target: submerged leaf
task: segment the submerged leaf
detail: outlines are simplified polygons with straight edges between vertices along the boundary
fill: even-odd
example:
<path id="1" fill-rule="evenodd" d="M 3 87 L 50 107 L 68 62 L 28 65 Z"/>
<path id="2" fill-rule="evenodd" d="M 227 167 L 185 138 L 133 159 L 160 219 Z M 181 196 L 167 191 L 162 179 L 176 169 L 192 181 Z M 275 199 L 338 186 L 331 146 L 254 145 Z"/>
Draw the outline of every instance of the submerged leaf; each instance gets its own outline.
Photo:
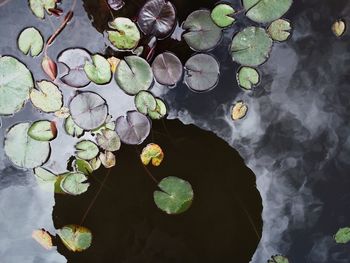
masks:
<path id="1" fill-rule="evenodd" d="M 346 28 L 346 24 L 344 20 L 338 20 L 334 22 L 332 26 L 332 30 L 336 37 L 342 37 L 345 32 Z"/>
<path id="2" fill-rule="evenodd" d="M 108 4 L 112 9 L 117 11 L 118 10 L 122 8 L 125 4 L 123 0 L 108 0 Z"/>
<path id="3" fill-rule="evenodd" d="M 68 173 L 61 175 L 62 178 L 60 182 L 60 188 L 66 193 L 70 195 L 79 195 L 87 191 L 90 184 L 86 182 L 87 178 L 83 173 L 79 173 L 75 172 L 76 173 Z"/>
<path id="4" fill-rule="evenodd" d="M 37 242 L 44 248 L 48 250 L 52 249 L 53 246 L 52 241 L 51 235 L 46 231 L 42 229 L 38 230 L 34 230 L 32 233 L 32 238 Z"/>
<path id="5" fill-rule="evenodd" d="M 129 50 L 133 49 L 137 46 L 140 39 L 141 38 L 140 33 L 135 23 L 133 22 L 128 18 L 123 17 L 119 17 L 109 23 L 109 26 L 113 29 L 118 30 L 116 31 L 108 31 L 108 38 L 111 43 L 118 49 L 123 50 Z"/>
<path id="6" fill-rule="evenodd" d="M 104 84 L 108 83 L 111 79 L 112 73 L 111 75 L 111 70 L 110 63 L 102 56 L 98 54 L 92 56 L 92 58 L 93 64 L 88 61 L 86 61 L 86 63 L 84 67 L 84 70 L 90 80 L 97 84 Z"/>
<path id="7" fill-rule="evenodd" d="M 54 81 L 56 79 L 57 75 L 57 65 L 52 59 L 45 55 L 42 61 L 42 68 L 45 73 L 49 76 L 52 81 Z"/>
<path id="8" fill-rule="evenodd" d="M 44 112 L 48 113 L 55 112 L 61 109 L 63 105 L 63 97 L 62 93 L 56 85 L 51 82 L 47 81 L 43 80 L 45 81 L 37 82 L 37 85 L 38 89 L 33 89 L 30 94 L 30 97 L 31 101 L 35 107 Z"/>
<path id="9" fill-rule="evenodd" d="M 141 160 L 144 165 L 148 165 L 151 162 L 153 166 L 159 166 L 163 160 L 164 158 L 164 154 L 160 146 L 156 144 L 152 143 L 149 143 L 145 148 L 144 147 L 140 156 Z"/>
<path id="10" fill-rule="evenodd" d="M 336 242 L 336 243 L 341 244 L 345 244 L 349 242 L 350 242 L 350 228 L 348 227 L 343 227 L 345 228 L 340 228 L 335 235 L 334 238 Z"/>
<path id="11" fill-rule="evenodd" d="M 77 157 L 84 160 L 90 160 L 94 158 L 98 155 L 99 151 L 99 150 L 96 144 L 91 141 L 87 140 L 82 140 L 84 141 L 81 141 L 75 145 Z"/>
<path id="12" fill-rule="evenodd" d="M 34 27 L 30 27 L 23 30 L 20 34 L 18 40 L 18 46 L 21 51 L 26 55 L 30 52 L 31 56 L 36 56 L 40 54 L 42 50 L 44 45 L 44 41 L 42 36 L 40 32 L 35 28 Z"/>
<path id="13" fill-rule="evenodd" d="M 167 113 L 167 109 L 165 103 L 160 99 L 156 98 L 156 103 L 157 105 L 155 110 L 153 111 L 148 110 L 148 114 L 151 119 L 158 120 L 164 117 Z"/>
<path id="14" fill-rule="evenodd" d="M 64 126 L 66 133 L 73 137 L 77 137 L 79 138 L 84 132 L 84 130 L 80 128 L 80 127 L 76 125 L 71 116 L 69 116 L 65 121 Z"/>
<path id="15" fill-rule="evenodd" d="M 58 230 L 58 234 L 64 245 L 70 250 L 74 252 L 79 252 L 83 251 L 87 249 L 91 246 L 92 240 L 92 235 L 90 230 L 84 227 L 75 225 L 67 225 L 62 228 Z"/>
<path id="16" fill-rule="evenodd" d="M 230 5 L 226 4 L 219 4 L 212 10 L 211 15 L 211 17 L 215 23 L 217 25 L 220 27 L 227 27 L 231 25 L 232 25 L 235 20 L 232 16 L 235 12 L 235 10 Z"/>
<path id="17" fill-rule="evenodd" d="M 156 110 L 156 106 L 157 106 L 156 100 L 152 94 L 153 93 L 151 93 L 147 91 L 140 91 L 135 97 L 135 105 L 138 111 L 145 115 L 149 112 L 147 111 L 152 111 Z"/>
<path id="18" fill-rule="evenodd" d="M 272 256 L 270 260 L 268 260 L 268 263 L 289 263 L 289 260 L 285 257 L 281 255 L 275 255 L 277 256 Z"/>
<path id="19" fill-rule="evenodd" d="M 101 134 L 97 134 L 97 135 L 96 139 L 99 146 L 103 149 L 111 152 L 119 150 L 121 145 L 119 136 L 118 135 L 114 130 L 113 130 L 106 129 L 102 130 Z"/>
<path id="20" fill-rule="evenodd" d="M 99 158 L 100 159 L 102 163 L 105 168 L 110 168 L 115 166 L 116 164 L 116 158 L 114 154 L 112 152 L 106 151 L 106 153 L 100 153 Z"/>
<path id="21" fill-rule="evenodd" d="M 248 109 L 247 105 L 242 101 L 239 101 L 233 105 L 232 109 L 231 116 L 233 120 L 238 120 L 244 118 L 246 116 Z"/>
<path id="22" fill-rule="evenodd" d="M 291 33 L 290 32 L 291 28 L 292 29 L 289 21 L 283 19 L 280 19 L 273 21 L 269 27 L 268 28 L 268 32 L 272 39 L 276 41 L 280 41 L 281 42 L 287 40 Z"/>
<path id="23" fill-rule="evenodd" d="M 57 130 L 55 122 L 51 121 L 43 120 L 40 121 L 37 121 L 33 123 L 30 127 L 28 131 L 28 135 L 33 139 L 40 141 L 50 141 L 57 137 Z"/>
<path id="24" fill-rule="evenodd" d="M 58 177 L 56 175 L 49 171 L 41 167 L 38 167 L 34 169 L 34 174 L 37 180 L 39 186 L 44 190 L 49 191 L 47 192 L 52 192 L 54 191 L 54 187 Z"/>
<path id="25" fill-rule="evenodd" d="M 176 84 L 181 78 L 183 74 L 183 67 L 181 62 L 179 58 L 175 55 L 169 52 L 165 52 L 163 53 L 158 55 L 154 60 L 152 64 L 152 68 L 155 79 L 161 84 L 163 85 L 172 86 Z"/>
<path id="26" fill-rule="evenodd" d="M 237 75 L 237 80 L 240 87 L 247 90 L 253 89 L 251 88 L 255 86 L 260 82 L 260 77 L 259 73 L 256 69 L 248 67 L 241 67 L 238 72 Z"/>
<path id="27" fill-rule="evenodd" d="M 45 15 L 45 11 L 49 14 L 51 14 L 50 9 L 54 9 L 56 6 L 56 4 L 57 0 L 29 0 L 29 4 L 31 9 L 35 16 L 36 16 L 39 18 L 44 19 Z"/>

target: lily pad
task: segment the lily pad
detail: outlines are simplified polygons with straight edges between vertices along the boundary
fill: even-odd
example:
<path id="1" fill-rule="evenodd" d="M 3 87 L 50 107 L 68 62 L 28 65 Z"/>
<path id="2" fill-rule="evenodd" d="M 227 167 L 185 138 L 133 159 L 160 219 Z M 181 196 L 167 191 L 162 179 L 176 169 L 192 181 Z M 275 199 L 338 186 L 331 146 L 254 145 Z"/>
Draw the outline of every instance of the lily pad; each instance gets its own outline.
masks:
<path id="1" fill-rule="evenodd" d="M 334 238 L 336 242 L 336 243 L 341 244 L 345 244 L 349 242 L 350 242 L 350 228 L 348 227 L 343 227 L 345 228 L 340 228 L 335 235 Z"/>
<path id="2" fill-rule="evenodd" d="M 281 255 L 275 255 L 277 256 L 272 256 L 272 257 L 269 261 L 268 259 L 268 263 L 289 263 L 289 260 L 285 257 Z"/>
<path id="3" fill-rule="evenodd" d="M 91 62 L 91 58 L 89 53 L 83 49 L 77 48 L 71 48 L 73 49 L 68 49 L 62 52 L 58 57 L 57 61 L 65 68 L 65 72 L 63 72 L 63 76 L 61 77 L 61 81 L 66 84 L 73 87 L 79 88 L 84 87 L 90 83 L 90 80 L 85 73 L 84 68 L 86 62 Z"/>
<path id="4" fill-rule="evenodd" d="M 110 64 L 104 57 L 98 54 L 92 56 L 92 58 L 93 64 L 88 61 L 86 61 L 86 63 L 84 67 L 84 70 L 90 80 L 97 84 L 105 84 L 109 82 L 110 82 L 112 76 Z"/>
<path id="5" fill-rule="evenodd" d="M 63 107 L 59 109 L 60 110 L 54 112 L 54 114 L 57 118 L 62 119 L 67 119 L 70 115 L 69 109 L 67 107 Z"/>
<path id="6" fill-rule="evenodd" d="M 47 190 L 49 192 L 53 192 L 54 190 L 54 186 L 58 177 L 54 174 L 51 172 L 41 167 L 38 167 L 34 169 L 34 174 L 37 180 L 38 184 L 43 190 Z"/>
<path id="7" fill-rule="evenodd" d="M 175 8 L 170 1 L 162 0 L 148 0 L 145 4 L 140 11 L 138 18 L 138 24 L 141 30 L 145 35 L 149 35 L 157 37 L 162 39 L 167 37 L 173 30 L 175 26 L 176 22 L 176 13 Z"/>
<path id="8" fill-rule="evenodd" d="M 64 245 L 70 250 L 74 252 L 79 252 L 83 251 L 87 249 L 91 246 L 92 240 L 92 235 L 90 230 L 84 227 L 75 225 L 68 225 L 58 230 L 58 234 Z"/>
<path id="9" fill-rule="evenodd" d="M 182 64 L 180 60 L 177 56 L 172 53 L 168 52 L 164 52 L 164 53 L 158 55 L 154 60 L 152 64 L 152 68 L 155 79 L 162 85 L 173 86 L 180 80 L 183 74 L 183 68 Z"/>
<path id="10" fill-rule="evenodd" d="M 108 0 L 108 4 L 112 9 L 117 11 L 118 10 L 122 8 L 125 4 L 123 0 Z"/>
<path id="11" fill-rule="evenodd" d="M 153 75 L 152 70 L 149 64 L 144 59 L 137 56 L 129 56 L 124 58 L 119 64 L 116 71 L 115 76 L 116 81 L 118 85 L 123 91 L 129 95 L 136 95 L 139 91 L 144 90 L 148 90 L 153 82 Z"/>
<path id="12" fill-rule="evenodd" d="M 94 171 L 100 168 L 101 164 L 101 162 L 100 158 L 96 157 L 89 161 L 89 163 Z"/>
<path id="13" fill-rule="evenodd" d="M 30 127 L 28 131 L 28 135 L 33 139 L 39 141 L 50 141 L 57 137 L 57 130 L 55 122 L 51 121 L 43 120 L 40 121 L 37 121 L 33 123 Z"/>
<path id="14" fill-rule="evenodd" d="M 76 173 L 68 173 L 61 175 L 63 177 L 60 183 L 60 186 L 62 190 L 66 193 L 70 195 L 79 195 L 87 191 L 90 184 L 86 182 L 87 178 L 83 173 L 79 173 L 75 172 Z"/>
<path id="15" fill-rule="evenodd" d="M 224 28 L 229 26 L 233 24 L 235 20 L 232 16 L 234 13 L 235 15 L 235 10 L 230 5 L 226 4 L 219 4 L 212 10 L 211 15 L 211 17 L 217 26 Z"/>
<path id="16" fill-rule="evenodd" d="M 70 112 L 74 122 L 81 128 L 85 130 L 92 130 L 97 128 L 104 124 L 107 116 L 108 110 L 106 102 L 102 97 L 95 93 L 91 92 L 83 92 L 75 96 L 70 103 L 69 108 L 70 108 Z"/>
<path id="17" fill-rule="evenodd" d="M 182 179 L 175 177 L 171 176 L 163 179 L 158 185 L 161 191 L 154 191 L 154 200 L 158 208 L 159 208 L 168 214 L 179 214 L 184 212 L 191 206 L 193 199 L 194 194 L 191 185 L 186 181 Z"/>
<path id="18" fill-rule="evenodd" d="M 55 112 L 61 109 L 63 105 L 63 97 L 62 93 L 59 89 L 54 83 L 47 81 L 43 81 L 37 82 L 37 85 L 38 89 L 33 89 L 30 94 L 30 98 L 33 105 L 40 110 L 47 113 Z"/>
<path id="19" fill-rule="evenodd" d="M 146 115 L 150 109 L 150 111 L 152 111 L 156 110 L 156 106 L 157 106 L 156 100 L 152 94 L 153 93 L 151 93 L 147 91 L 140 91 L 135 97 L 135 105 L 138 111 Z"/>
<path id="20" fill-rule="evenodd" d="M 217 84 L 219 80 L 220 68 L 218 63 L 216 59 L 210 55 L 206 54 L 197 54 L 193 56 L 186 62 L 185 67 L 186 72 L 185 75 L 185 82 L 189 88 L 193 90 L 193 91 L 202 92 L 208 91 L 214 88 Z"/>
<path id="21" fill-rule="evenodd" d="M 5 138 L 4 149 L 6 154 L 11 161 L 16 165 L 20 167 L 25 168 L 31 169 L 40 166 L 46 162 L 49 156 L 50 152 L 50 145 L 48 142 L 38 141 L 33 139 L 28 135 L 28 131 L 32 123 L 20 123 L 11 127 L 8 131 Z"/>
<path id="22" fill-rule="evenodd" d="M 346 24 L 344 20 L 340 19 L 340 20 L 335 21 L 332 26 L 332 30 L 336 37 L 340 37 L 343 36 L 346 30 Z"/>
<path id="23" fill-rule="evenodd" d="M 78 138 L 83 135 L 84 131 L 83 129 L 76 125 L 71 116 L 70 116 L 66 119 L 65 120 L 64 127 L 67 134 L 73 137 L 78 137 Z"/>
<path id="24" fill-rule="evenodd" d="M 31 56 L 36 56 L 40 54 L 42 50 L 44 45 L 44 41 L 42 36 L 40 32 L 35 28 L 34 27 L 30 27 L 23 30 L 20 34 L 18 40 L 18 46 L 21 51 L 26 55 L 30 52 Z"/>
<path id="25" fill-rule="evenodd" d="M 111 151 L 111 152 L 119 150 L 121 145 L 120 139 L 117 133 L 113 130 L 105 129 L 106 130 L 102 130 L 101 134 L 97 134 L 97 135 L 96 139 L 99 146 L 103 149 L 107 151 Z"/>
<path id="26" fill-rule="evenodd" d="M 116 127 L 115 121 L 114 121 L 112 116 L 110 115 L 108 115 L 104 124 L 97 128 L 91 131 L 92 134 L 94 135 L 98 134 L 102 134 L 102 130 L 103 131 L 107 129 L 111 130 L 115 130 L 115 125 Z"/>
<path id="27" fill-rule="evenodd" d="M 183 29 L 187 30 L 183 36 L 188 45 L 193 49 L 197 51 L 207 51 L 213 49 L 220 41 L 222 36 L 222 32 L 221 28 L 216 25 L 213 21 L 211 17 L 210 11 L 206 10 L 197 10 L 190 14 L 187 18 L 183 25 Z"/>
<path id="28" fill-rule="evenodd" d="M 24 105 L 26 101 L 29 97 L 30 92 L 34 85 L 32 76 L 30 72 L 25 65 L 20 62 L 15 58 L 10 56 L 4 56 L 0 58 L 0 115 L 8 115 L 13 114 L 19 111 Z"/>
<path id="29" fill-rule="evenodd" d="M 53 245 L 51 236 L 50 235 L 47 231 L 41 229 L 39 230 L 34 230 L 32 233 L 32 238 L 36 241 L 44 248 L 48 250 L 52 249 Z"/>
<path id="30" fill-rule="evenodd" d="M 239 120 L 245 117 L 248 111 L 248 106 L 242 101 L 238 101 L 233 105 L 231 113 L 231 116 L 234 121 Z"/>
<path id="31" fill-rule="evenodd" d="M 130 111 L 126 113 L 126 117 L 124 116 L 119 117 L 116 122 L 116 131 L 120 138 L 123 143 L 131 145 L 138 145 L 142 143 L 146 139 L 150 132 L 151 127 L 151 123 L 149 119 L 143 114 L 136 111 Z"/>
<path id="32" fill-rule="evenodd" d="M 237 75 L 237 80 L 240 87 L 247 90 L 250 90 L 260 82 L 260 77 L 259 73 L 256 69 L 248 67 L 241 67 L 238 72 Z"/>
<path id="33" fill-rule="evenodd" d="M 49 78 L 53 81 L 56 79 L 57 75 L 57 65 L 49 56 L 45 55 L 42 60 L 41 66 L 43 71 L 44 71 Z"/>
<path id="34" fill-rule="evenodd" d="M 99 150 L 96 144 L 91 141 L 87 140 L 82 140 L 84 141 L 81 141 L 75 145 L 77 157 L 84 160 L 90 160 L 94 158 L 98 155 L 99 151 Z"/>
<path id="35" fill-rule="evenodd" d="M 167 108 L 164 102 L 160 99 L 156 98 L 156 103 L 157 105 L 155 110 L 153 111 L 148 110 L 148 115 L 151 119 L 158 120 L 164 117 L 167 113 Z"/>
<path id="36" fill-rule="evenodd" d="M 117 49 L 122 50 L 130 50 L 136 48 L 141 38 L 140 33 L 135 23 L 133 22 L 128 18 L 123 17 L 119 17 L 109 23 L 109 27 L 118 31 L 107 31 L 109 40 Z"/>
<path id="37" fill-rule="evenodd" d="M 99 157 L 102 163 L 105 168 L 110 168 L 115 166 L 116 164 L 116 158 L 115 156 L 112 152 L 106 151 L 106 153 L 101 153 Z"/>
<path id="38" fill-rule="evenodd" d="M 140 156 L 141 160 L 144 165 L 148 165 L 151 162 L 153 166 L 159 166 L 162 162 L 164 158 L 164 154 L 160 146 L 156 144 L 152 143 L 149 143 L 145 148 L 144 147 Z"/>
<path id="39" fill-rule="evenodd" d="M 75 159 L 74 162 L 74 167 L 76 171 L 84 174 L 85 175 L 91 175 L 94 170 L 89 162 L 85 160 L 79 159 Z"/>
<path id="40" fill-rule="evenodd" d="M 233 60 L 242 65 L 247 66 L 257 66 L 263 63 L 268 59 L 272 46 L 273 41 L 263 28 L 255 27 L 249 27 L 238 33 L 232 40 L 231 48 L 232 56 Z"/>
<path id="41" fill-rule="evenodd" d="M 290 32 L 291 28 L 292 29 L 289 21 L 283 19 L 280 19 L 273 21 L 269 27 L 268 28 L 268 32 L 272 39 L 276 41 L 280 41 L 281 42 L 287 40 L 291 33 Z"/>
<path id="42" fill-rule="evenodd" d="M 289 10 L 294 0 L 243 0 L 243 5 L 245 10 L 247 10 L 246 16 L 255 22 L 260 23 L 268 23 L 280 18 Z"/>
<path id="43" fill-rule="evenodd" d="M 56 4 L 57 0 L 29 0 L 29 4 L 31 9 L 35 16 L 36 16 L 39 18 L 44 19 L 45 15 L 45 11 L 49 14 L 51 14 L 50 9 L 54 9 L 56 6 Z"/>

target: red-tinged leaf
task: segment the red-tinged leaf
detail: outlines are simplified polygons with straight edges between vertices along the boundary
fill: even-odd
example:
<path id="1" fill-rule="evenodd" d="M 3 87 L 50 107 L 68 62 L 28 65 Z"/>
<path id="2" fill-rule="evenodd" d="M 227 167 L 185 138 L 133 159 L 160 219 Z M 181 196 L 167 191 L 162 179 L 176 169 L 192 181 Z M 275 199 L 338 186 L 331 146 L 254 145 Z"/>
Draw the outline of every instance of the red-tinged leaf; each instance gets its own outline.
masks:
<path id="1" fill-rule="evenodd" d="M 54 137 L 58 136 L 57 135 L 57 131 L 56 122 L 55 121 L 51 121 L 50 126 L 51 124 L 51 131 Z"/>
<path id="2" fill-rule="evenodd" d="M 54 15 L 58 17 L 63 13 L 63 10 L 59 8 L 50 8 L 49 11 Z"/>
<path id="3" fill-rule="evenodd" d="M 54 81 L 56 79 L 57 75 L 57 66 L 55 62 L 47 56 L 45 56 L 42 61 L 42 68 L 45 73 L 49 76 L 52 81 Z"/>
<path id="4" fill-rule="evenodd" d="M 51 235 L 46 231 L 42 229 L 38 230 L 34 230 L 32 233 L 32 238 L 36 241 L 44 248 L 48 250 L 52 249 L 53 246 L 52 241 Z"/>

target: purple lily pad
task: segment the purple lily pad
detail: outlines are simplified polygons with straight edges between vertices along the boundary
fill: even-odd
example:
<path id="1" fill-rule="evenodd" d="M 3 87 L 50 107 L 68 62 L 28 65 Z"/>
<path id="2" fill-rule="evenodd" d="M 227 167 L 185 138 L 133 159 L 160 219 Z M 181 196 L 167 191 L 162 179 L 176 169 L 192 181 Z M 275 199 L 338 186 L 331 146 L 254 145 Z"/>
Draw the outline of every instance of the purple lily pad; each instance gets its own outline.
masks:
<path id="1" fill-rule="evenodd" d="M 120 0 L 108 0 L 108 4 L 110 7 L 111 8 L 114 10 L 116 10 L 116 11 L 120 9 L 125 5 L 124 1 Z"/>
<path id="2" fill-rule="evenodd" d="M 165 52 L 163 53 L 158 55 L 154 60 L 152 67 L 155 79 L 161 84 L 169 86 L 172 86 L 176 84 L 181 78 L 183 74 L 183 67 L 181 62 L 179 58 L 173 54 L 169 52 Z"/>

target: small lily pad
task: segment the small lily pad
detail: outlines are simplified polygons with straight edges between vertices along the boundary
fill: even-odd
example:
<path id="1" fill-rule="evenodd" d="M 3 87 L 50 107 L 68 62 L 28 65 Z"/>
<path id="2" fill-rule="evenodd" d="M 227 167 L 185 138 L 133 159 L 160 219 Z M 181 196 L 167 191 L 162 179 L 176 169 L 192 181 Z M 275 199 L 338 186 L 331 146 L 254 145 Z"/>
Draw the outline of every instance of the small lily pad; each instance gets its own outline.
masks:
<path id="1" fill-rule="evenodd" d="M 162 85 L 173 86 L 180 80 L 183 74 L 183 68 L 182 64 L 180 60 L 177 56 L 172 53 L 168 52 L 164 52 L 164 53 L 158 55 L 154 60 L 152 64 L 152 68 L 155 79 Z"/>
<path id="2" fill-rule="evenodd" d="M 142 143 L 146 139 L 150 132 L 151 127 L 151 123 L 149 119 L 143 114 L 136 111 L 128 111 L 126 117 L 122 116 L 117 119 L 116 124 L 116 131 L 120 138 L 123 143 L 131 145 L 138 145 Z"/>
<path id="3" fill-rule="evenodd" d="M 259 73 L 256 69 L 248 67 L 241 67 L 238 72 L 237 75 L 237 80 L 240 87 L 247 90 L 250 90 L 260 82 L 260 77 Z"/>
<path id="4" fill-rule="evenodd" d="M 343 227 L 345 228 L 340 228 L 335 235 L 334 238 L 336 242 L 336 243 L 341 244 L 345 244 L 349 242 L 350 242 L 350 228 L 348 227 Z"/>
<path id="5" fill-rule="evenodd" d="M 242 65 L 247 66 L 257 66 L 263 63 L 268 59 L 272 46 L 273 41 L 263 28 L 255 27 L 246 28 L 235 36 L 232 41 L 231 48 L 232 56 L 233 60 Z"/>
<path id="6" fill-rule="evenodd" d="M 117 11 L 118 10 L 122 8 L 125 4 L 123 0 L 108 0 L 108 4 L 112 9 Z"/>
<path id="7" fill-rule="evenodd" d="M 37 85 L 38 89 L 34 89 L 31 91 L 30 96 L 31 101 L 35 107 L 44 112 L 48 113 L 55 112 L 61 109 L 63 105 L 63 97 L 62 93 L 59 89 L 54 83 L 47 81 L 43 81 L 37 82 Z"/>
<path id="8" fill-rule="evenodd" d="M 115 76 L 116 81 L 118 85 L 123 91 L 129 95 L 136 95 L 139 91 L 144 90 L 148 90 L 153 82 L 153 75 L 152 70 L 149 64 L 144 59 L 137 56 L 129 56 L 124 58 L 119 64 L 116 71 Z"/>
<path id="9" fill-rule="evenodd" d="M 92 58 L 93 64 L 88 61 L 86 61 L 86 63 L 84 67 L 84 70 L 90 80 L 97 84 L 104 84 L 108 83 L 111 79 L 112 73 L 111 75 L 111 70 L 110 63 L 102 56 L 98 54 L 92 56 Z"/>
<path id="10" fill-rule="evenodd" d="M 289 260 L 285 257 L 281 255 L 274 255 L 276 256 L 272 256 L 270 260 L 268 260 L 268 263 L 289 263 Z"/>
<path id="11" fill-rule="evenodd" d="M 39 230 L 34 230 L 32 233 L 32 238 L 37 242 L 44 248 L 48 250 L 52 249 L 53 245 L 52 243 L 52 239 L 50 235 L 47 231 L 41 229 Z"/>
<path id="12" fill-rule="evenodd" d="M 109 40 L 117 49 L 122 50 L 130 50 L 136 48 L 140 40 L 140 33 L 135 23 L 133 22 L 128 18 L 123 17 L 119 17 L 109 23 L 109 27 L 116 30 L 117 31 L 108 31 L 108 38 Z"/>
<path id="13" fill-rule="evenodd" d="M 191 206 L 193 199 L 194 194 L 191 185 L 186 181 L 182 179 L 175 177 L 171 176 L 163 179 L 158 185 L 161 191 L 154 191 L 154 200 L 158 208 L 162 210 L 168 214 L 179 214 L 184 212 Z"/>
<path id="14" fill-rule="evenodd" d="M 156 100 L 152 94 L 153 93 L 151 93 L 147 91 L 140 91 L 135 97 L 135 105 L 138 111 L 145 115 L 149 112 L 147 111 L 152 111 L 156 110 L 157 103 Z"/>
<path id="15" fill-rule="evenodd" d="M 23 30 L 20 34 L 18 40 L 18 46 L 21 51 L 26 55 L 30 52 L 31 56 L 36 56 L 40 54 L 42 50 L 44 45 L 44 41 L 42 36 L 40 32 L 35 28 L 34 27 L 30 27 Z"/>
<path id="16" fill-rule="evenodd" d="M 91 141 L 87 140 L 82 140 L 84 141 L 81 141 L 75 145 L 77 157 L 84 160 L 90 160 L 94 158 L 98 155 L 99 151 L 99 150 L 96 144 Z"/>
<path id="17" fill-rule="evenodd" d="M 231 116 L 234 121 L 244 118 L 246 115 L 248 110 L 248 106 L 242 101 L 239 101 L 233 105 L 231 113 Z"/>
<path id="18" fill-rule="evenodd" d="M 54 115 L 58 118 L 63 119 L 67 119 L 70 115 L 69 109 L 67 107 L 63 107 L 61 108 L 57 111 L 54 112 Z"/>
<path id="19" fill-rule="evenodd" d="M 115 130 L 115 121 L 114 121 L 112 116 L 110 115 L 108 115 L 104 124 L 97 128 L 91 131 L 92 134 L 94 135 L 98 134 L 102 134 L 102 130 L 103 131 L 107 129 L 111 130 Z"/>
<path id="20" fill-rule="evenodd" d="M 140 156 L 141 160 L 144 165 L 148 165 L 151 162 L 153 166 L 159 166 L 163 160 L 164 158 L 164 154 L 160 146 L 156 144 L 152 143 L 149 143 L 145 148 L 144 147 Z"/>
<path id="21" fill-rule="evenodd" d="M 183 27 L 186 31 L 183 36 L 188 45 L 193 49 L 197 51 L 207 51 L 213 49 L 220 41 L 222 36 L 222 32 L 221 28 L 216 25 L 213 21 L 211 17 L 210 11 L 206 10 L 197 10 L 190 14 L 187 18 L 183 25 Z"/>
<path id="22" fill-rule="evenodd" d="M 65 121 L 64 126 L 66 133 L 73 137 L 78 137 L 78 138 L 83 135 L 84 131 L 83 129 L 76 125 L 71 116 L 69 116 Z"/>
<path id="23" fill-rule="evenodd" d="M 60 188 L 66 193 L 70 195 L 79 195 L 87 191 L 89 186 L 89 183 L 85 182 L 87 181 L 87 177 L 82 173 L 79 173 L 76 172 L 72 173 L 67 173 L 60 176 L 62 176 L 62 180 L 60 182 Z"/>
<path id="24" fill-rule="evenodd" d="M 185 77 L 185 82 L 189 88 L 193 90 L 193 91 L 202 92 L 208 91 L 214 88 L 217 84 L 219 80 L 220 68 L 218 63 L 216 59 L 210 55 L 206 54 L 197 54 L 193 56 L 186 62 L 185 67 L 186 72 Z"/>
<path id="25" fill-rule="evenodd" d="M 115 73 L 116 69 L 119 64 L 121 60 L 113 56 L 107 59 L 108 63 L 109 61 L 111 72 L 114 73 Z"/>
<path id="26" fill-rule="evenodd" d="M 43 190 L 47 190 L 49 192 L 53 192 L 54 190 L 54 186 L 58 177 L 54 174 L 51 172 L 41 167 L 38 167 L 34 169 L 34 174 L 37 180 L 38 184 Z"/>
<path id="27" fill-rule="evenodd" d="M 229 26 L 233 24 L 235 20 L 232 16 L 234 13 L 235 15 L 235 10 L 230 5 L 226 4 L 217 4 L 213 10 L 212 9 L 211 16 L 212 20 L 214 21 L 217 26 L 224 28 Z"/>
<path id="28" fill-rule="evenodd" d="M 92 240 L 92 235 L 90 230 L 84 227 L 75 225 L 67 225 L 62 228 L 58 230 L 58 234 L 64 245 L 70 250 L 74 252 L 81 252 L 87 249 L 91 246 Z"/>
<path id="29" fill-rule="evenodd" d="M 340 19 L 340 20 L 335 21 L 332 26 L 332 30 L 336 37 L 340 37 L 343 36 L 346 30 L 346 24 L 344 20 Z"/>
<path id="30" fill-rule="evenodd" d="M 33 123 L 30 127 L 28 131 L 28 134 L 32 139 L 40 141 L 50 141 L 57 137 L 57 130 L 55 122 L 51 121 L 43 120 L 40 121 L 37 121 Z"/>
<path id="31" fill-rule="evenodd" d="M 116 158 L 114 154 L 112 152 L 106 151 L 106 153 L 100 153 L 99 158 L 101 161 L 101 162 L 105 168 L 110 168 L 115 166 L 116 164 Z"/>
<path id="32" fill-rule="evenodd" d="M 156 120 L 158 120 L 164 117 L 167 113 L 167 108 L 165 104 L 161 99 L 157 98 L 156 99 L 156 103 L 157 105 L 155 110 L 153 111 L 148 110 L 148 115 L 151 119 Z"/>
<path id="33" fill-rule="evenodd" d="M 75 159 L 74 162 L 74 167 L 76 171 L 84 174 L 85 175 L 91 175 L 94 170 L 89 162 L 85 160 L 79 159 Z"/>
<path id="34" fill-rule="evenodd" d="M 291 26 L 290 22 L 284 19 L 279 19 L 274 21 L 273 21 L 269 27 L 268 28 L 268 33 L 271 37 L 273 40 L 282 42 L 288 39 L 290 35 Z"/>
<path id="35" fill-rule="evenodd" d="M 41 66 L 43 71 L 44 71 L 49 78 L 53 81 L 56 79 L 57 75 L 57 65 L 49 56 L 45 55 L 42 60 Z"/>
<path id="36" fill-rule="evenodd" d="M 35 16 L 36 16 L 41 19 L 44 19 L 45 15 L 45 11 L 49 14 L 51 14 L 50 9 L 54 9 L 56 6 L 56 4 L 57 0 L 29 0 L 29 4 L 31 9 Z"/>
<path id="37" fill-rule="evenodd" d="M 100 158 L 96 157 L 89 161 L 89 163 L 94 171 L 100 168 L 101 164 L 101 162 Z"/>
<path id="38" fill-rule="evenodd" d="M 120 149 L 121 144 L 120 139 L 118 135 L 114 130 L 105 129 L 103 130 L 102 130 L 101 134 L 97 134 L 97 135 L 96 139 L 99 146 L 103 149 L 110 152 L 117 151 Z"/>

